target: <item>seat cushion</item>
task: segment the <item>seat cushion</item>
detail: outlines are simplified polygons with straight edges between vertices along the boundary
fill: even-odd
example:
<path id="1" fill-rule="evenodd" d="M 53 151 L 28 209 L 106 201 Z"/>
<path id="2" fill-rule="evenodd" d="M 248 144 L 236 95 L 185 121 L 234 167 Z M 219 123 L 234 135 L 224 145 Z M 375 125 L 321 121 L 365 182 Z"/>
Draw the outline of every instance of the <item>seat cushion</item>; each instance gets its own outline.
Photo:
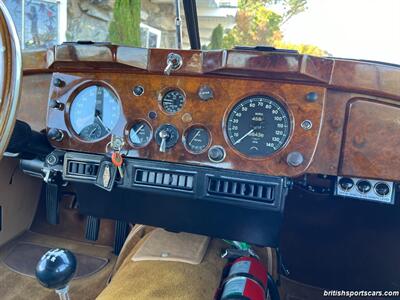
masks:
<path id="1" fill-rule="evenodd" d="M 191 299 L 200 300 L 213 299 L 215 291 L 218 287 L 224 265 L 226 261 L 220 258 L 221 249 L 226 248 L 226 244 L 220 240 L 211 240 L 209 247 L 203 260 L 200 264 L 196 265 L 181 262 L 163 261 L 132 261 L 131 258 L 146 238 L 146 237 L 137 244 L 126 258 L 114 276 L 107 288 L 99 295 L 97 299 L 102 300 L 122 300 L 127 299 L 132 300 L 171 299 Z"/>

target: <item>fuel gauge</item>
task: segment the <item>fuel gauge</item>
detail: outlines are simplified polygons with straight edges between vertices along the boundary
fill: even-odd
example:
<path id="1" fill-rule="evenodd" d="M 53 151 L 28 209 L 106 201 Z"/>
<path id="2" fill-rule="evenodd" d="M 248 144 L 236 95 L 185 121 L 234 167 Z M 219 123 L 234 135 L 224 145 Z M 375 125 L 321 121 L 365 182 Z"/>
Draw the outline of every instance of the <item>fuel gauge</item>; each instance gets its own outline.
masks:
<path id="1" fill-rule="evenodd" d="M 151 127 L 147 122 L 143 120 L 139 120 L 134 123 L 131 128 L 129 132 L 129 139 L 133 146 L 138 147 L 143 147 L 145 146 L 151 141 L 153 132 Z"/>
<path id="2" fill-rule="evenodd" d="M 199 154 L 205 151 L 209 146 L 211 141 L 211 137 L 210 133 L 207 128 L 204 127 L 199 125 L 195 125 L 187 129 L 183 137 L 183 142 L 185 146 L 188 151 L 194 154 Z"/>

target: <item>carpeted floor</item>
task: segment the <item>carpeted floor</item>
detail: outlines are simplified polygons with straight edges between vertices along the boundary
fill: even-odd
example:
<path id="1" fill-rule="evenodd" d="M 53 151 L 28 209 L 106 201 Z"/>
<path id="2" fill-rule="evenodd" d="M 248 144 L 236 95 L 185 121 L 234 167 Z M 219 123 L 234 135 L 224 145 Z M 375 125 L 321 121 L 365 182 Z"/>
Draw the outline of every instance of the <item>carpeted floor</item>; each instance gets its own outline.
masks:
<path id="1" fill-rule="evenodd" d="M 99 293 L 105 288 L 108 279 L 116 260 L 116 256 L 112 254 L 112 248 L 108 246 L 102 246 L 59 238 L 47 235 L 30 232 L 26 233 L 2 247 L 0 250 L 0 289 L 1 300 L 37 300 L 57 300 L 58 296 L 52 291 L 42 287 L 34 278 L 16 273 L 9 268 L 3 261 L 17 243 L 31 243 L 48 247 L 60 247 L 68 249 L 74 252 L 90 256 L 106 259 L 109 261 L 100 271 L 94 274 L 80 279 L 76 279 L 71 282 L 70 293 L 72 299 L 87 300 L 94 300 Z M 21 259 L 25 259 L 22 255 Z"/>
<path id="2" fill-rule="evenodd" d="M 60 203 L 60 211 L 59 224 L 55 225 L 47 223 L 46 216 L 45 201 L 44 197 L 40 200 L 33 223 L 31 227 L 31 231 L 44 234 L 77 241 L 86 242 L 84 235 L 85 234 L 86 216 L 80 214 L 76 208 L 71 208 L 74 202 L 73 196 L 69 195 L 64 195 L 64 196 Z M 111 220 L 102 219 L 100 224 L 98 240 L 93 244 L 113 246 L 114 238 L 115 222 Z"/>

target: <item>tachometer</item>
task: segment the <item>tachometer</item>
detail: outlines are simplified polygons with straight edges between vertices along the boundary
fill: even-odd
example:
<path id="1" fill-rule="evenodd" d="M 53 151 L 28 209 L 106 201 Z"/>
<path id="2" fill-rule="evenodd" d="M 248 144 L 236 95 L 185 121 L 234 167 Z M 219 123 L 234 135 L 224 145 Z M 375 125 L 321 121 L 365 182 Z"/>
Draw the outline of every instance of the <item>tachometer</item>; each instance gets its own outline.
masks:
<path id="1" fill-rule="evenodd" d="M 179 90 L 169 90 L 169 91 L 165 93 L 162 97 L 161 101 L 161 105 L 164 111 L 168 113 L 173 114 L 179 112 L 182 108 L 184 104 L 185 100 L 185 97 L 183 93 Z"/>
<path id="2" fill-rule="evenodd" d="M 290 132 L 291 126 L 289 114 L 282 104 L 272 97 L 264 95 L 249 96 L 236 104 L 228 115 L 226 127 L 227 129 L 227 136 L 231 144 L 236 150 L 245 155 L 251 157 L 264 157 L 273 154 L 282 148 L 288 140 Z"/>
<path id="3" fill-rule="evenodd" d="M 116 95 L 107 87 L 100 85 L 92 85 L 81 90 L 74 98 L 70 108 L 69 115 L 72 128 L 75 132 L 82 140 L 89 141 L 99 140 L 109 134 L 115 127 L 120 117 L 121 109 Z"/>

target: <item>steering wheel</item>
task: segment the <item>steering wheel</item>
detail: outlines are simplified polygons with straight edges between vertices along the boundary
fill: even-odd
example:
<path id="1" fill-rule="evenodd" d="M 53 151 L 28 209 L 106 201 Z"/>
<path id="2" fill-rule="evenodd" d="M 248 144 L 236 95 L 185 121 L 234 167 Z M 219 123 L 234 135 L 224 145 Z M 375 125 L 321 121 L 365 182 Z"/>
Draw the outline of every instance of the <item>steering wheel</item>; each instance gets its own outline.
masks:
<path id="1" fill-rule="evenodd" d="M 22 59 L 20 43 L 14 23 L 3 1 L 0 1 L 0 159 L 2 158 L 13 132 L 16 119 L 16 115 L 20 97 L 22 73 Z"/>

